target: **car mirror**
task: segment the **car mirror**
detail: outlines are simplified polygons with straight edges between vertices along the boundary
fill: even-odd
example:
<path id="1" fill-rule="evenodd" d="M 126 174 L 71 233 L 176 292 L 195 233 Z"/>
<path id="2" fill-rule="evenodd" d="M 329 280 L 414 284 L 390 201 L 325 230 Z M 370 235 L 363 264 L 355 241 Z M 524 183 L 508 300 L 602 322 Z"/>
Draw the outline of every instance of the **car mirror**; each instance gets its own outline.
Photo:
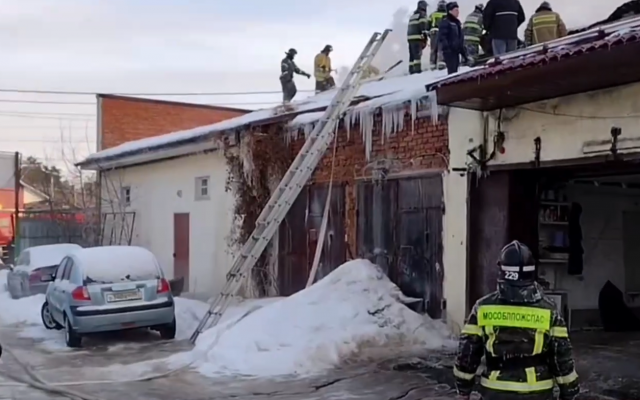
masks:
<path id="1" fill-rule="evenodd" d="M 43 282 L 52 282 L 54 279 L 52 275 L 51 274 L 47 274 L 40 277 L 40 281 Z"/>

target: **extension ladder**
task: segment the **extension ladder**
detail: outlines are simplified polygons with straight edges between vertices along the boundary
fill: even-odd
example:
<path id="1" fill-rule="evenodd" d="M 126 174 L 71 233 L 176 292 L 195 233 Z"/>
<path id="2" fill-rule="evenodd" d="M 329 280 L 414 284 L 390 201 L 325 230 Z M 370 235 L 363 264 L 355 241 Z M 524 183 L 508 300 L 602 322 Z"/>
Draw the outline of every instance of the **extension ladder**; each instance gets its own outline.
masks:
<path id="1" fill-rule="evenodd" d="M 391 30 L 387 29 L 382 34 L 378 32 L 374 33 L 321 118 L 311 133 L 258 218 L 256 222 L 256 228 L 242 248 L 227 276 L 227 281 L 221 292 L 216 298 L 190 338 L 190 342 L 194 344 L 199 336 L 209 324 L 213 327 L 217 324 L 228 307 L 231 300 L 241 286 L 245 277 L 249 274 L 275 233 L 302 189 L 310 179 L 315 169 L 332 142 L 334 130 L 359 89 L 362 73 L 368 67 Z"/>

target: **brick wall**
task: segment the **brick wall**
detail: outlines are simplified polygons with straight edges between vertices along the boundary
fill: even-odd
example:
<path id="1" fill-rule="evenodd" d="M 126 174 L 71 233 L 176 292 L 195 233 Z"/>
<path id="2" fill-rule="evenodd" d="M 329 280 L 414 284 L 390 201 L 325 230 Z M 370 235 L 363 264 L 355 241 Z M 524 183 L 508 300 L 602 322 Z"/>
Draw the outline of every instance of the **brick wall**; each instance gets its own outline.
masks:
<path id="1" fill-rule="evenodd" d="M 338 142 L 334 167 L 334 182 L 345 184 L 346 197 L 345 212 L 345 220 L 348 244 L 352 254 L 356 254 L 356 234 L 357 228 L 356 215 L 356 181 L 371 176 L 370 168 L 364 171 L 365 167 L 372 162 L 379 159 L 395 160 L 393 173 L 405 173 L 445 169 L 448 156 L 448 130 L 446 121 L 434 124 L 427 118 L 417 120 L 415 126 L 415 132 L 412 134 L 410 117 L 406 116 L 405 125 L 408 129 L 398 133 L 382 142 L 380 132 L 374 129 L 373 143 L 370 161 L 366 160 L 365 148 L 359 126 L 351 127 L 349 138 L 344 127 L 339 131 Z M 324 183 L 330 181 L 333 149 L 332 145 L 316 170 L 313 177 L 313 182 Z M 303 145 L 305 139 L 301 138 L 292 143 L 292 149 L 297 152 Z M 379 127 L 381 123 L 381 118 L 377 117 L 374 122 L 374 126 Z"/>
<path id="2" fill-rule="evenodd" d="M 189 129 L 218 122 L 245 114 L 247 110 L 172 102 L 124 97 L 120 96 L 100 95 L 101 103 L 101 125 L 102 129 L 101 142 L 101 149 L 105 149 L 119 145 L 126 142 L 156 136 L 185 129 Z"/>

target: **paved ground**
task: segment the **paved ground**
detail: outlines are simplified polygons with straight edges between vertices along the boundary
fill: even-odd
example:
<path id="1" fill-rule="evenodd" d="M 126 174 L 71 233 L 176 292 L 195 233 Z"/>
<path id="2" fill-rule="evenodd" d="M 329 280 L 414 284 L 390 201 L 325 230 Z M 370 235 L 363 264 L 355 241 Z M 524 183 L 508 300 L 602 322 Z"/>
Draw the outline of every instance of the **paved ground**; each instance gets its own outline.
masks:
<path id="1" fill-rule="evenodd" d="M 403 358 L 362 366 L 347 366 L 320 377 L 301 379 L 264 380 L 250 379 L 208 379 L 193 371 L 183 371 L 161 379 L 144 382 L 81 385 L 71 388 L 101 400 L 119 400 L 133 398 L 141 400 L 182 400 L 227 399 L 322 400 L 355 399 L 388 400 L 453 399 L 451 364 L 452 358 L 445 355 L 417 355 L 411 358 Z M 13 349 L 16 356 L 46 381 L 53 382 L 88 380 L 121 379 L 129 377 L 125 365 L 140 361 L 158 359 L 189 348 L 185 342 L 163 342 L 147 334 L 135 334 L 122 337 L 100 337 L 87 341 L 83 350 L 65 351 L 43 347 L 38 341 L 19 337 L 17 329 L 0 328 L 3 345 Z M 640 400 L 640 341 L 636 341 L 637 335 L 598 335 L 586 333 L 574 336 L 578 371 L 583 380 L 586 393 L 581 395 L 581 400 L 611 399 L 622 400 Z M 35 389 L 3 385 L 10 381 L 3 378 L 0 382 L 0 399 L 45 400 L 62 398 Z M 7 372 L 21 376 L 27 375 L 9 354 L 3 354 L 0 374 Z M 169 370 L 165 364 L 156 364 L 148 373 Z M 122 366 L 104 369 L 115 364 Z"/>

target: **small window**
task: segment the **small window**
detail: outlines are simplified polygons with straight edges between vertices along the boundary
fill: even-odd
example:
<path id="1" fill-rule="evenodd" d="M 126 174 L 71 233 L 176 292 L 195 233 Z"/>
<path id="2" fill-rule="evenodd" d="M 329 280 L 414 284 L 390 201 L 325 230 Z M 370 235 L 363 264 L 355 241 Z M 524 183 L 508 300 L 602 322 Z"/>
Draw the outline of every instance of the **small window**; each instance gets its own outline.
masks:
<path id="1" fill-rule="evenodd" d="M 131 188 L 130 186 L 126 186 L 121 188 L 121 201 L 124 206 L 130 206 L 131 204 Z"/>
<path id="2" fill-rule="evenodd" d="M 195 188 L 196 192 L 195 195 L 195 200 L 210 200 L 210 180 L 208 176 L 205 177 L 197 177 L 195 180 Z"/>

